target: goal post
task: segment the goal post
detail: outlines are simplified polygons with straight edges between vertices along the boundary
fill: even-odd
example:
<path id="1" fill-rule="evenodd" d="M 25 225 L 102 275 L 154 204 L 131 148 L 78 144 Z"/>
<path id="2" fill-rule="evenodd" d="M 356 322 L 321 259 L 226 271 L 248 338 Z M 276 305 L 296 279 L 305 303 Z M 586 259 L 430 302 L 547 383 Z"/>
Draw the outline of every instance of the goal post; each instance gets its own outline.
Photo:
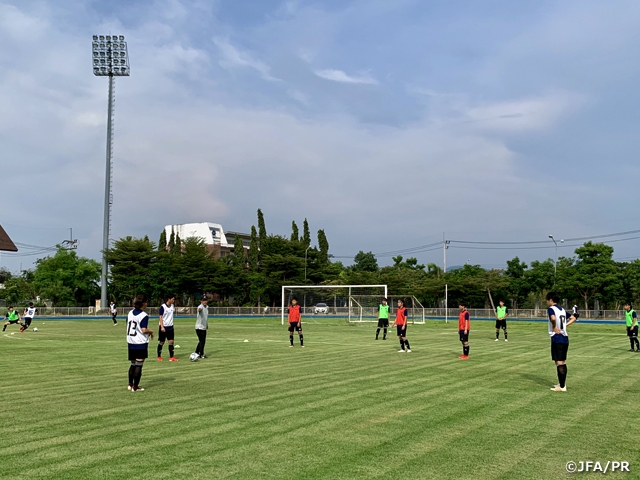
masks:
<path id="1" fill-rule="evenodd" d="M 286 285 L 281 288 L 281 322 L 284 326 L 288 306 L 292 298 L 296 297 L 301 307 L 302 313 L 306 315 L 331 315 L 335 317 L 346 317 L 349 322 L 356 321 L 366 321 L 365 317 L 370 313 L 361 303 L 360 298 L 365 297 L 376 298 L 378 302 L 382 298 L 386 298 L 388 293 L 387 285 L 378 284 L 374 285 Z"/>
<path id="2" fill-rule="evenodd" d="M 380 303 L 380 295 L 351 295 L 350 300 L 352 307 L 352 311 L 349 317 L 349 322 L 378 322 L 378 307 Z M 412 295 L 386 295 L 388 303 L 391 313 L 397 309 L 399 299 L 402 300 L 404 307 L 408 309 L 407 319 L 408 323 L 415 324 L 424 324 L 426 315 L 424 307 L 418 299 Z"/>

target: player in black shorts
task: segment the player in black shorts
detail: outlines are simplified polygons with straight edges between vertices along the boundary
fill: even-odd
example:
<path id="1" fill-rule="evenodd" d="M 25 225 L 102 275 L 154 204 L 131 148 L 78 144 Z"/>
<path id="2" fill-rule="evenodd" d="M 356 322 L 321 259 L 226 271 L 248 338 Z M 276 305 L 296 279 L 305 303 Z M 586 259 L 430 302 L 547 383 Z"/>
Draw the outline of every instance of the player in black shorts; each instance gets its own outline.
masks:
<path id="1" fill-rule="evenodd" d="M 5 316 L 5 322 L 3 328 L 3 332 L 5 331 L 7 326 L 13 324 L 18 324 L 22 327 L 23 325 L 19 313 L 15 311 L 13 306 L 10 306 Z"/>

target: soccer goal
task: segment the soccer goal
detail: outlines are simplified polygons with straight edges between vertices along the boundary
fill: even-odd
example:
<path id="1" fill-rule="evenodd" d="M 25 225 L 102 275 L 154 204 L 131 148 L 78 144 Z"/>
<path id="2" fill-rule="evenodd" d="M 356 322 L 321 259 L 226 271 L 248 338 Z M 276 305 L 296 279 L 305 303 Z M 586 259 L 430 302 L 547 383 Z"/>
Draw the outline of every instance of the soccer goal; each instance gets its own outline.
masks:
<path id="1" fill-rule="evenodd" d="M 326 316 L 345 318 L 350 322 L 359 321 L 374 321 L 371 317 L 377 315 L 377 309 L 375 313 L 368 305 L 375 303 L 376 310 L 382 298 L 387 298 L 387 285 L 322 285 L 306 286 L 295 285 L 291 286 L 282 286 L 282 306 L 281 323 L 285 324 L 287 308 L 295 297 L 301 307 L 301 312 L 308 317 L 313 316 L 317 317 Z M 366 309 L 363 303 L 367 305 Z"/>

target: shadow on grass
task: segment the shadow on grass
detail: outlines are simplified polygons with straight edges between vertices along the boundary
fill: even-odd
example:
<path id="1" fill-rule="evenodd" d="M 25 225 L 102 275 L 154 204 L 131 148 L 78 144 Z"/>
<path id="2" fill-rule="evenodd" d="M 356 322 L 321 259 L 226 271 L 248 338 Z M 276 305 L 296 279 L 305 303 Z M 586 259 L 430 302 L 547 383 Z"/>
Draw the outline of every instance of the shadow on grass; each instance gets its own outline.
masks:
<path id="1" fill-rule="evenodd" d="M 176 377 L 151 377 L 148 381 L 144 381 L 145 387 L 146 389 L 146 386 L 159 386 L 170 383 L 176 381 Z M 141 380 L 141 384 L 143 383 Z"/>

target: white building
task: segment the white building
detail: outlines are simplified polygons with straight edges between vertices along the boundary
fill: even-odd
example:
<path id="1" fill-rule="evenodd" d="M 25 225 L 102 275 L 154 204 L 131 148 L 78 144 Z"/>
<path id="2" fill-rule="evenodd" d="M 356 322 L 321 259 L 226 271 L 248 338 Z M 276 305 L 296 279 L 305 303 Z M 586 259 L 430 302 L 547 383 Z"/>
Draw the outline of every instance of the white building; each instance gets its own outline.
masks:
<path id="1" fill-rule="evenodd" d="M 189 224 L 168 225 L 164 227 L 166 237 L 168 243 L 172 232 L 180 237 L 183 241 L 188 238 L 199 238 L 203 239 L 209 250 L 213 252 L 217 258 L 221 256 L 226 256 L 233 252 L 234 248 L 235 237 L 238 236 L 242 239 L 245 251 L 248 250 L 250 243 L 250 234 L 229 231 L 225 233 L 222 225 L 214 223 L 187 223 Z"/>

